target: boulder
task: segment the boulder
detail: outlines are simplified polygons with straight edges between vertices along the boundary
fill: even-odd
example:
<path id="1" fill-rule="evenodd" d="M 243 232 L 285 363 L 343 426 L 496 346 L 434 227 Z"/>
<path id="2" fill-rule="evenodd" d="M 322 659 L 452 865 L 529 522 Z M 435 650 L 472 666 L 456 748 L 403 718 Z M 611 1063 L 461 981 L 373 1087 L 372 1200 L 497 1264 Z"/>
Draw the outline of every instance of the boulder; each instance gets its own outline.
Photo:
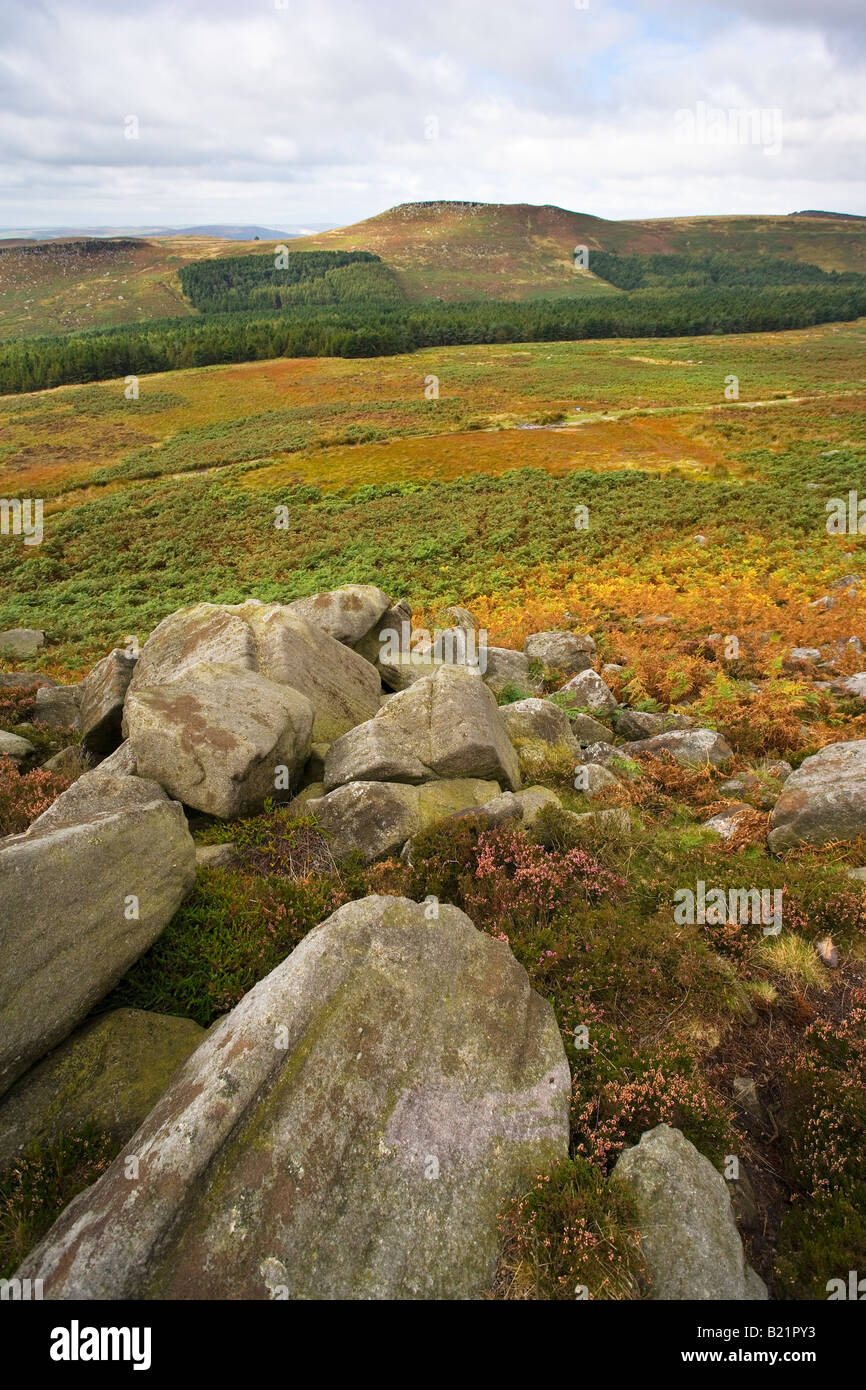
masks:
<path id="1" fill-rule="evenodd" d="M 228 841 L 217 844 L 211 844 L 196 846 L 196 868 L 223 868 L 235 866 L 237 862 L 237 854 L 235 842 Z"/>
<path id="2" fill-rule="evenodd" d="M 582 755 L 580 746 L 572 731 L 567 712 L 548 700 L 533 697 L 500 707 L 501 713 L 510 740 L 517 754 L 521 776 L 531 778 L 541 776 L 553 766 L 571 767 L 582 763 Z"/>
<path id="3" fill-rule="evenodd" d="M 42 673 L 26 672 L 0 672 L 0 689 L 16 688 L 31 690 L 35 690 L 43 686 L 56 686 L 57 682 Z"/>
<path id="4" fill-rule="evenodd" d="M 683 730 L 693 728 L 695 721 L 688 716 L 671 713 L 660 714 L 619 707 L 613 715 L 613 724 L 617 734 L 624 739 L 638 741 L 674 730 Z"/>
<path id="5" fill-rule="evenodd" d="M 542 811 L 550 806 L 561 809 L 561 799 L 549 788 L 542 786 L 530 786 L 514 794 L 521 808 L 522 818 L 524 826 L 528 828 L 532 826 Z"/>
<path id="6" fill-rule="evenodd" d="M 569 704 L 572 708 L 586 710 L 595 713 L 609 713 L 617 708 L 617 700 L 603 679 L 593 669 L 587 669 L 572 677 L 566 685 L 561 688 L 560 695 L 567 698 Z"/>
<path id="7" fill-rule="evenodd" d="M 560 670 L 570 674 L 576 674 L 590 668 L 596 652 L 595 643 L 591 637 L 566 631 L 556 631 L 533 634 L 527 637 L 524 644 L 524 651 L 529 661 L 539 661 L 544 667 Z"/>
<path id="8" fill-rule="evenodd" d="M 410 605 L 404 600 L 399 600 L 384 611 L 379 620 L 373 627 L 355 646 L 356 652 L 377 667 L 381 674 L 380 662 L 383 646 L 393 644 L 395 637 L 399 639 L 405 635 L 407 630 L 403 625 L 408 623 L 408 633 L 412 630 L 412 611 Z"/>
<path id="9" fill-rule="evenodd" d="M 866 739 L 830 744 L 806 759 L 785 781 L 771 816 L 768 846 L 774 852 L 780 852 L 804 843 L 818 845 L 833 841 L 853 841 L 866 833 Z"/>
<path id="10" fill-rule="evenodd" d="M 228 611 L 247 622 L 254 636 L 259 672 L 270 680 L 289 686 L 306 696 L 314 710 L 313 742 L 331 742 L 356 724 L 372 717 L 378 710 L 381 685 L 377 671 L 368 661 L 286 606 L 251 600 Z"/>
<path id="11" fill-rule="evenodd" d="M 416 682 L 408 689 L 398 694 L 378 711 L 374 721 L 408 748 L 423 766 L 441 778 L 488 778 L 503 782 L 513 790 L 521 784 L 517 756 L 511 745 L 503 714 L 479 673 L 462 667 L 440 666 L 432 676 Z"/>
<path id="12" fill-rule="evenodd" d="M 206 662 L 171 682 L 132 691 L 125 706 L 129 740 L 139 776 L 155 780 L 175 798 L 203 812 L 228 820 L 258 810 L 280 791 L 287 791 L 306 761 L 310 749 L 313 712 L 310 701 L 297 690 L 270 680 L 258 673 Z"/>
<path id="13" fill-rule="evenodd" d="M 34 722 L 53 729 L 73 729 L 78 727 L 81 692 L 80 686 L 45 685 L 36 690 Z"/>
<path id="14" fill-rule="evenodd" d="M 724 737 L 714 730 L 705 729 L 675 730 L 624 744 L 621 751 L 625 756 L 646 755 L 658 756 L 667 751 L 681 767 L 694 768 L 709 765 L 721 766 L 733 757 L 733 752 Z"/>
<path id="15" fill-rule="evenodd" d="M 355 780 L 319 798 L 309 796 L 299 807 L 297 797 L 293 805 L 304 814 L 311 814 L 327 836 L 335 859 L 339 860 L 358 850 L 366 863 L 398 852 L 406 841 L 456 812 L 481 805 L 500 794 L 499 783 L 477 779 L 448 779 L 414 786 L 408 784 Z"/>
<path id="16" fill-rule="evenodd" d="M 610 730 L 603 724 L 588 714 L 577 712 L 567 711 L 572 733 L 578 741 L 580 745 L 584 747 L 594 743 L 607 741 L 610 736 Z"/>
<path id="17" fill-rule="evenodd" d="M 486 646 L 486 668 L 483 673 L 484 681 L 498 697 L 509 685 L 530 694 L 540 692 L 542 683 L 538 678 L 530 675 L 529 659 L 524 653 L 505 648 Z"/>
<path id="18" fill-rule="evenodd" d="M 460 910 L 442 903 L 432 921 L 425 905 L 394 897 L 372 897 L 347 904 L 305 937 L 296 950 L 212 1028 L 127 1146 L 140 1162 L 138 1180 L 128 1179 L 122 1154 L 100 1180 L 73 1201 L 17 1273 L 42 1279 L 49 1299 L 364 1300 L 464 1300 L 482 1297 L 491 1284 L 498 1256 L 497 1212 L 506 1199 L 534 1175 L 567 1154 L 570 1075 L 551 1005 L 534 992 L 506 944 L 478 931 Z"/>
<path id="19" fill-rule="evenodd" d="M 78 722 L 82 735 L 82 743 L 87 750 L 98 755 L 105 755 L 116 749 L 122 738 L 121 727 L 125 698 L 136 667 L 136 659 L 118 647 L 98 663 L 80 685 Z"/>
<path id="20" fill-rule="evenodd" d="M 104 1015 L 81 1028 L 17 1082 L 0 1104 L 0 1169 L 4 1168 L 32 1142 L 48 1146 L 60 1138 L 92 1125 L 121 1144 L 135 1132 L 162 1094 L 175 1071 L 206 1036 L 204 1029 L 189 1019 L 131 1009 L 120 1009 Z"/>
<path id="21" fill-rule="evenodd" d="M 575 777 L 575 790 L 582 794 L 585 798 L 591 800 L 622 785 L 613 771 L 603 765 L 594 763 L 587 763 L 578 769 L 580 782 L 578 786 L 578 776 Z"/>
<path id="22" fill-rule="evenodd" d="M 41 630 L 22 628 L 15 628 L 0 632 L 0 651 L 8 652 L 17 657 L 27 657 L 33 655 L 45 645 L 45 634 Z"/>
<path id="23" fill-rule="evenodd" d="M 0 841 L 0 943 L 5 966 L 0 981 L 0 1095 L 33 1063 L 64 1039 L 161 933 L 195 882 L 195 848 L 180 805 L 170 802 L 159 786 L 127 777 L 128 788 L 119 788 L 106 779 L 99 783 L 99 769 L 79 779 L 23 834 Z"/>
<path id="24" fill-rule="evenodd" d="M 480 622 L 467 608 L 457 605 L 446 608 L 444 615 L 453 627 L 460 628 L 470 631 L 480 631 Z"/>
<path id="25" fill-rule="evenodd" d="M 381 720 L 377 717 L 355 727 L 330 745 L 324 760 L 323 781 L 328 791 L 355 780 L 419 783 L 429 780 L 434 774 L 415 754 L 412 740 L 399 729 Z"/>
<path id="26" fill-rule="evenodd" d="M 391 599 L 377 586 L 369 584 L 352 584 L 330 592 L 317 594 L 289 603 L 288 608 L 341 643 L 352 646 L 361 641 L 377 624 L 391 604 Z"/>
<path id="27" fill-rule="evenodd" d="M 174 681 L 202 663 L 220 663 L 244 672 L 257 670 L 256 647 L 251 627 L 236 611 L 224 606 L 207 603 L 200 603 L 171 614 L 160 623 L 144 644 L 130 686 L 130 693 Z"/>
<path id="28" fill-rule="evenodd" d="M 22 763 L 35 754 L 35 747 L 31 742 L 22 736 L 0 730 L 0 757 L 6 757 L 17 763 Z"/>
<path id="29" fill-rule="evenodd" d="M 662 1123 L 642 1136 L 639 1144 L 622 1152 L 613 1171 L 613 1180 L 624 1185 L 636 1201 L 642 1249 L 651 1278 L 650 1299 L 658 1301 L 687 1300 L 726 1300 L 749 1301 L 767 1299 L 767 1288 L 746 1262 L 725 1179 L 680 1131 Z"/>

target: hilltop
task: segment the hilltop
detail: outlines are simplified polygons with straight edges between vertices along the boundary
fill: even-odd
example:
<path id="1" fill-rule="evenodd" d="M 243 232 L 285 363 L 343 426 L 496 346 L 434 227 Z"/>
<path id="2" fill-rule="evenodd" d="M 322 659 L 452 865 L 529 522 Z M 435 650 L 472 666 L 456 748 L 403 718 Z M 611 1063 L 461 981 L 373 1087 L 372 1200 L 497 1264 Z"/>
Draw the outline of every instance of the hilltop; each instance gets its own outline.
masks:
<path id="1" fill-rule="evenodd" d="M 572 264 L 575 245 L 622 254 L 727 252 L 748 255 L 769 254 L 813 263 L 826 270 L 866 272 L 866 220 L 828 213 L 801 213 L 794 216 L 726 216 L 614 221 L 549 205 L 424 202 L 403 204 L 358 224 L 296 240 L 292 249 L 371 250 L 393 267 L 410 298 L 434 296 L 455 299 L 495 294 L 499 298 L 522 298 L 528 295 L 609 291 L 588 272 L 576 275 Z"/>

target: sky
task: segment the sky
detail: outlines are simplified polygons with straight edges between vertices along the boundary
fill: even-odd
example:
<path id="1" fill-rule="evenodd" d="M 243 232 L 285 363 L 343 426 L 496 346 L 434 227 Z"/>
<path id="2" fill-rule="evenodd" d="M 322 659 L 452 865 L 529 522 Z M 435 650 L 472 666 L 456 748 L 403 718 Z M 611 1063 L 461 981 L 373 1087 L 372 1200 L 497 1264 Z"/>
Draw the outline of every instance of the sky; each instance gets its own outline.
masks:
<path id="1" fill-rule="evenodd" d="M 400 203 L 444 199 L 553 204 L 614 219 L 824 209 L 866 214 L 866 0 L 530 0 L 136 0 L 0 0 L 0 227 L 256 224 L 277 228 L 348 224 Z"/>

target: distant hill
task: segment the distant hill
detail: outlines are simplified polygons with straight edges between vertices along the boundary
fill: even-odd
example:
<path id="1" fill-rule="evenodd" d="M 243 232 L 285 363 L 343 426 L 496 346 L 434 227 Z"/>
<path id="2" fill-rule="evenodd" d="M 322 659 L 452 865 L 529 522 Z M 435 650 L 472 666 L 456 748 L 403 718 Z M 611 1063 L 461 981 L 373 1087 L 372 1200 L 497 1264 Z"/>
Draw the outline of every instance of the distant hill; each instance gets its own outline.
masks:
<path id="1" fill-rule="evenodd" d="M 0 240 L 0 340 L 195 313 L 179 287 L 178 270 L 186 262 L 249 252 L 268 254 L 278 242 L 291 239 L 292 250 L 368 250 L 381 257 L 410 299 L 522 299 L 534 296 L 612 295 L 620 292 L 592 274 L 592 250 L 628 254 L 725 252 L 751 257 L 765 255 L 810 262 L 826 270 L 866 272 L 866 218 L 818 211 L 774 216 L 722 216 L 614 221 L 549 205 L 438 201 L 404 204 L 354 225 L 310 234 L 217 224 L 133 238 L 130 233 L 47 237 Z M 574 251 L 579 245 L 589 248 L 589 270 L 575 270 Z"/>
<path id="2" fill-rule="evenodd" d="M 406 292 L 415 299 L 432 295 L 453 299 L 491 295 L 519 299 L 530 295 L 610 292 L 590 274 L 574 272 L 574 247 L 584 245 L 593 248 L 624 254 L 722 251 L 747 255 L 767 254 L 811 262 L 827 270 L 866 272 L 866 219 L 825 213 L 770 216 L 729 216 L 613 221 L 552 206 L 488 204 L 473 202 L 423 202 L 402 205 L 354 225 L 297 240 L 292 249 L 372 250 L 395 269 Z"/>
<path id="3" fill-rule="evenodd" d="M 23 241 L 92 237 L 102 239 L 130 236 L 141 238 L 186 236 L 190 235 L 215 237 L 230 240 L 276 240 L 314 234 L 328 229 L 330 224 L 314 223 L 280 230 L 253 225 L 249 226 L 222 224 L 180 227 L 158 226 L 114 227 L 47 227 L 23 229 L 0 229 L 0 245 L 9 240 Z"/>

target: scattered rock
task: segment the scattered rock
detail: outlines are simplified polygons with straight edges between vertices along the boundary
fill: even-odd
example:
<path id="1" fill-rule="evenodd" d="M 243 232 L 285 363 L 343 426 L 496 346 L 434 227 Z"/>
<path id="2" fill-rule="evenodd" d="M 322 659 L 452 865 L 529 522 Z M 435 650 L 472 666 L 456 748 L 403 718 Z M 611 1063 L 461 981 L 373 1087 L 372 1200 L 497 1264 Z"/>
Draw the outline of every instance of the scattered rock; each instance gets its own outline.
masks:
<path id="1" fill-rule="evenodd" d="M 543 786 L 530 786 L 514 794 L 521 808 L 522 816 L 524 826 L 528 828 L 532 826 L 542 811 L 549 806 L 560 809 L 561 805 L 560 798 L 548 788 Z"/>
<path id="2" fill-rule="evenodd" d="M 795 647 L 789 653 L 783 663 L 786 669 L 794 670 L 807 665 L 812 665 L 821 661 L 822 655 L 820 649 L 804 647 Z"/>
<path id="3" fill-rule="evenodd" d="M 463 912 L 443 903 L 430 921 L 423 905 L 393 897 L 371 897 L 345 905 L 311 934 L 211 1030 L 134 1137 L 140 1164 L 134 1219 L 122 1155 L 101 1179 L 74 1200 L 18 1271 L 19 1277 L 39 1277 L 51 1299 L 475 1299 L 489 1289 L 498 1255 L 497 1213 L 503 1201 L 533 1174 L 567 1154 L 570 1075 L 552 1007 L 535 993 L 505 944 L 477 931 Z"/>
<path id="4" fill-rule="evenodd" d="M 0 757 L 6 757 L 17 763 L 22 763 L 35 754 L 35 747 L 31 742 L 22 736 L 0 730 Z"/>
<path id="5" fill-rule="evenodd" d="M 640 765 L 625 752 L 625 746 L 620 748 L 604 741 L 599 741 L 588 746 L 583 752 L 584 762 L 590 765 L 600 765 L 629 781 L 638 781 L 641 775 Z"/>
<path id="6" fill-rule="evenodd" d="M 36 690 L 34 719 L 37 723 L 53 729 L 74 729 L 78 727 L 81 692 L 80 686 L 45 685 Z"/>
<path id="7" fill-rule="evenodd" d="M 830 688 L 837 694 L 866 700 L 866 672 L 860 672 L 850 676 L 839 678 L 833 681 Z"/>
<path id="8" fill-rule="evenodd" d="M 609 713 L 618 707 L 616 698 L 602 678 L 593 669 L 587 669 L 571 678 L 561 690 L 559 695 L 567 698 L 572 707 L 587 710 L 593 713 Z"/>
<path id="9" fill-rule="evenodd" d="M 680 766 L 692 768 L 708 765 L 721 766 L 733 757 L 733 751 L 721 734 L 712 729 L 692 729 L 688 730 L 675 730 L 624 744 L 621 751 L 628 756 L 640 754 L 658 756 L 663 752 L 669 752 Z"/>
<path id="10" fill-rule="evenodd" d="M 611 731 L 603 724 L 588 714 L 567 711 L 572 733 L 582 746 L 587 746 L 593 743 L 608 740 Z"/>
<path id="11" fill-rule="evenodd" d="M 43 631 L 24 628 L 15 628 L 0 632 L 0 649 L 18 657 L 28 657 L 33 655 L 45 645 L 45 635 Z"/>
<path id="12" fill-rule="evenodd" d="M 571 674 L 576 674 L 590 668 L 596 652 L 595 642 L 591 637 L 567 631 L 556 631 L 533 634 L 527 637 L 524 644 L 524 653 L 530 661 L 539 661 L 544 667 L 559 670 Z"/>
<path id="13" fill-rule="evenodd" d="M 575 790 L 581 793 L 588 799 L 593 799 L 621 785 L 619 780 L 613 772 L 602 764 L 589 763 L 579 769 L 575 779 Z M 580 780 L 586 785 L 577 785 Z"/>
<path id="14" fill-rule="evenodd" d="M 177 1069 L 207 1035 L 204 1029 L 190 1019 L 123 1008 L 107 1014 L 84 1026 L 17 1082 L 0 1104 L 0 1169 L 4 1168 L 32 1142 L 49 1145 L 90 1125 L 121 1143 L 129 1139 L 157 1102 Z"/>
<path id="15" fill-rule="evenodd" d="M 67 746 L 58 752 L 41 765 L 43 770 L 66 778 L 75 779 L 81 776 L 93 766 L 93 755 L 88 754 L 81 744 Z"/>
<path id="16" fill-rule="evenodd" d="M 675 730 L 685 730 L 693 728 L 695 721 L 687 715 L 671 713 L 662 714 L 633 710 L 621 706 L 614 712 L 612 721 L 617 734 L 624 739 L 637 741 Z"/>
<path id="17" fill-rule="evenodd" d="M 768 1298 L 765 1285 L 746 1263 L 725 1180 L 712 1164 L 677 1130 L 662 1124 L 643 1134 L 639 1144 L 622 1152 L 614 1169 L 614 1179 L 625 1184 L 637 1202 L 642 1249 L 652 1279 L 649 1298 L 658 1301 L 683 1300 L 755 1300 Z"/>
<path id="18" fill-rule="evenodd" d="M 733 836 L 742 820 L 744 813 L 749 814 L 753 808 L 744 803 L 737 803 L 715 815 L 703 823 L 703 829 L 712 831 L 724 840 L 728 840 Z"/>
<path id="19" fill-rule="evenodd" d="M 227 841 L 217 844 L 211 844 L 196 846 L 196 868 L 207 868 L 230 867 L 237 863 L 237 854 L 235 841 Z"/>
<path id="20" fill-rule="evenodd" d="M 486 668 L 483 674 L 483 679 L 496 696 L 500 695 L 507 687 L 513 687 L 531 694 L 539 692 L 543 686 L 541 680 L 531 675 L 529 659 L 525 654 L 511 649 L 487 646 L 486 650 Z"/>
<path id="21" fill-rule="evenodd" d="M 534 697 L 500 707 L 503 720 L 511 743 L 516 751 L 521 777 L 532 778 L 543 775 L 551 764 L 578 765 L 583 761 L 580 746 L 572 731 L 567 711 L 547 700 Z"/>
<path id="22" fill-rule="evenodd" d="M 356 849 L 366 862 L 399 852 L 404 843 L 453 813 L 480 805 L 500 795 L 501 789 L 497 782 L 474 779 L 448 779 L 414 786 L 408 784 L 370 781 L 352 781 L 319 798 L 309 797 L 303 802 L 303 811 L 312 815 L 327 835 L 334 858 L 340 861 Z"/>
<path id="23" fill-rule="evenodd" d="M 830 744 L 805 760 L 787 779 L 771 815 L 771 829 L 768 839 L 769 849 L 777 853 L 801 844 L 823 844 L 834 840 L 847 841 L 856 839 L 866 831 L 866 739 Z"/>

